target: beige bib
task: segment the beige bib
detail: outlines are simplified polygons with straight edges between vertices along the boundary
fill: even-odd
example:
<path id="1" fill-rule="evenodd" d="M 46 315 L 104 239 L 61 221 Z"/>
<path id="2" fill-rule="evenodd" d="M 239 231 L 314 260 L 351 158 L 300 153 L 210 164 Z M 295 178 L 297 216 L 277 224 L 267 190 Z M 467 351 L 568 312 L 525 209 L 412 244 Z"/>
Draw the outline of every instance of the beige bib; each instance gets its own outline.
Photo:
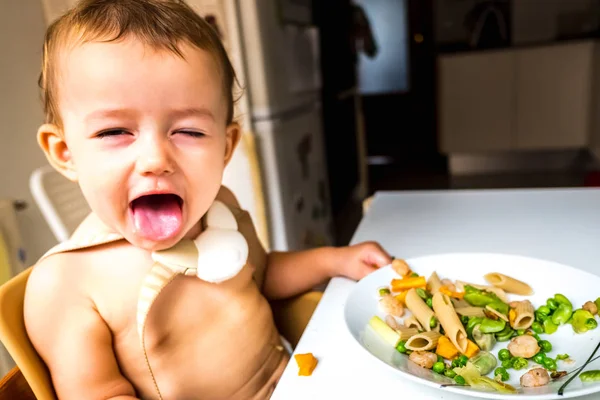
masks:
<path id="1" fill-rule="evenodd" d="M 235 216 L 225 204 L 216 200 L 208 211 L 204 219 L 204 230 L 195 240 L 184 239 L 171 248 L 152 253 L 153 265 L 144 280 L 139 293 L 137 309 L 137 327 L 147 364 L 159 395 L 161 397 L 148 360 L 145 345 L 145 326 L 148 314 L 154 302 L 162 290 L 179 274 L 194 275 L 207 282 L 218 283 L 234 278 L 243 268 L 247 262 L 249 250 L 246 240 L 239 231 Z M 101 222 L 95 214 L 91 214 L 77 229 L 69 240 L 56 246 L 43 255 L 42 259 L 54 254 L 87 248 L 122 240 L 123 236 L 113 231 Z"/>

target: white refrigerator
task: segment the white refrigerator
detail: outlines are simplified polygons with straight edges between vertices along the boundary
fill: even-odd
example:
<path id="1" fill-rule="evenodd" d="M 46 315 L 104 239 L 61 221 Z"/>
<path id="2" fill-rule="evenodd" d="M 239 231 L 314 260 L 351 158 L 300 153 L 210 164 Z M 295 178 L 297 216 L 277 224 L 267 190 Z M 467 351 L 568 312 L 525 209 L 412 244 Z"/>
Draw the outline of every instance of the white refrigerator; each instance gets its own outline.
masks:
<path id="1" fill-rule="evenodd" d="M 298 250 L 333 243 L 328 180 L 325 157 L 320 98 L 321 79 L 319 62 L 318 33 L 312 24 L 311 0 L 192 0 L 191 4 L 206 18 L 215 22 L 231 58 L 244 89 L 237 112 L 245 129 L 256 138 L 264 186 L 271 250 Z M 231 172 L 231 187 L 245 172 L 240 168 L 235 180 Z"/>

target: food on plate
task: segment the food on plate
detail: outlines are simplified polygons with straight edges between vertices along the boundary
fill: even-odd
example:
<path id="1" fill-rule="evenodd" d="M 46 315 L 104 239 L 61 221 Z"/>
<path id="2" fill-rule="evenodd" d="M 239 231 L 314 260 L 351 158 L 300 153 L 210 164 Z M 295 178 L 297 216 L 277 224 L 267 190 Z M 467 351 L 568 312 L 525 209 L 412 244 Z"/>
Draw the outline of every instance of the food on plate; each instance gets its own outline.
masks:
<path id="1" fill-rule="evenodd" d="M 521 386 L 526 387 L 538 387 L 547 385 L 550 381 L 550 377 L 546 369 L 542 368 L 534 368 L 522 375 L 520 379 Z"/>
<path id="2" fill-rule="evenodd" d="M 394 271 L 401 276 L 405 276 L 409 274 L 411 271 L 409 266 L 406 262 L 405 260 L 399 259 L 394 259 L 392 262 L 391 266 Z"/>
<path id="3" fill-rule="evenodd" d="M 530 358 L 536 355 L 541 349 L 535 337 L 527 335 L 523 335 L 515 337 L 511 340 L 507 348 L 512 356 L 515 357 Z"/>
<path id="4" fill-rule="evenodd" d="M 580 374 L 579 377 L 582 382 L 596 382 L 600 381 L 600 370 L 589 370 Z"/>
<path id="5" fill-rule="evenodd" d="M 468 344 L 467 335 L 465 329 L 456 313 L 452 304 L 448 296 L 438 292 L 433 297 L 432 303 L 435 314 L 440 323 L 453 345 L 462 353 L 466 353 Z"/>
<path id="6" fill-rule="evenodd" d="M 502 289 L 507 292 L 525 296 L 533 294 L 533 289 L 527 284 L 523 282 L 503 274 L 497 272 L 493 272 L 484 275 L 484 279 L 491 285 Z"/>
<path id="7" fill-rule="evenodd" d="M 521 295 L 534 293 L 529 285 L 512 277 L 496 272 L 484 275 L 490 286 L 451 280 L 447 278 L 441 279 L 437 272 L 433 272 L 427 280 L 413 271 L 403 259 L 395 270 L 409 272 L 400 279 L 392 279 L 390 285 L 379 289 L 381 309 L 386 313 L 385 321 L 376 315 L 368 323 L 384 341 L 418 365 L 454 380 L 458 384 L 484 390 L 492 390 L 504 393 L 515 393 L 517 389 L 503 382 L 510 379 L 510 370 L 521 371 L 520 382 L 523 387 L 535 387 L 549 384 L 551 371 L 553 380 L 562 378 L 567 372 L 558 370 L 562 363 L 566 364 L 574 362 L 565 353 L 550 357 L 553 347 L 550 342 L 539 335 L 551 335 L 564 325 L 570 325 L 574 332 L 580 334 L 598 328 L 596 317 L 600 303 L 600 297 L 593 301 L 588 301 L 577 309 L 565 295 L 557 293 L 536 309 L 529 299 L 508 300 L 507 292 Z M 600 379 L 600 371 L 591 371 L 585 379 Z M 528 371 L 531 362 L 536 366 Z"/>
<path id="8" fill-rule="evenodd" d="M 296 361 L 299 368 L 298 375 L 301 376 L 310 376 L 314 370 L 317 365 L 318 361 L 313 355 L 312 353 L 306 353 L 304 354 L 296 354 L 294 357 Z"/>
<path id="9" fill-rule="evenodd" d="M 427 306 L 427 305 L 418 295 L 414 288 L 408 291 L 405 298 L 405 302 L 406 306 L 417 319 L 423 328 L 427 331 L 435 330 L 438 326 L 437 318 L 436 318 L 433 310 Z"/>

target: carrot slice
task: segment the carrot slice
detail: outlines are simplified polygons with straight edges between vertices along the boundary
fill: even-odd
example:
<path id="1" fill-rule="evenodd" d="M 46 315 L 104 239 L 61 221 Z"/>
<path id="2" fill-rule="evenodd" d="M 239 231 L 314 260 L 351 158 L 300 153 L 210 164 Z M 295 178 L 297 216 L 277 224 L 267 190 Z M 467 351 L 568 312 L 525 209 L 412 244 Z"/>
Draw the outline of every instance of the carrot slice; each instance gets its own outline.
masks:
<path id="1" fill-rule="evenodd" d="M 314 357 L 312 353 L 306 353 L 304 354 L 296 354 L 294 357 L 297 363 L 299 369 L 298 376 L 310 376 L 315 368 L 318 362 L 318 360 Z"/>
<path id="2" fill-rule="evenodd" d="M 393 292 L 399 292 L 410 289 L 415 288 L 426 288 L 426 279 L 423 275 L 418 277 L 398 279 L 392 279 L 391 285 Z"/>

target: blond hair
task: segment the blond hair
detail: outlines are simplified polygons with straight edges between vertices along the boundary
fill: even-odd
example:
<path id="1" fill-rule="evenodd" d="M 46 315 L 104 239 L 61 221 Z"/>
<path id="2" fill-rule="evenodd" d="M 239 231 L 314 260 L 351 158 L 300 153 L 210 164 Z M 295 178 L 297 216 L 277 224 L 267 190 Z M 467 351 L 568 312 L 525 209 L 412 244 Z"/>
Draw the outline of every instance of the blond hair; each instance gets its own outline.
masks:
<path id="1" fill-rule="evenodd" d="M 186 42 L 210 53 L 217 63 L 222 75 L 223 87 L 227 103 L 227 123 L 232 122 L 234 110 L 233 90 L 236 78 L 234 69 L 219 37 L 211 25 L 207 22 L 182 0 L 82 0 L 73 8 L 50 25 L 46 32 L 43 49 L 41 74 L 39 79 L 46 122 L 58 125 L 62 124 L 58 110 L 57 64 L 59 51 L 68 44 L 79 44 L 95 41 L 110 42 L 132 37 L 155 49 L 167 50 L 183 58 L 179 47 L 182 42 Z"/>

